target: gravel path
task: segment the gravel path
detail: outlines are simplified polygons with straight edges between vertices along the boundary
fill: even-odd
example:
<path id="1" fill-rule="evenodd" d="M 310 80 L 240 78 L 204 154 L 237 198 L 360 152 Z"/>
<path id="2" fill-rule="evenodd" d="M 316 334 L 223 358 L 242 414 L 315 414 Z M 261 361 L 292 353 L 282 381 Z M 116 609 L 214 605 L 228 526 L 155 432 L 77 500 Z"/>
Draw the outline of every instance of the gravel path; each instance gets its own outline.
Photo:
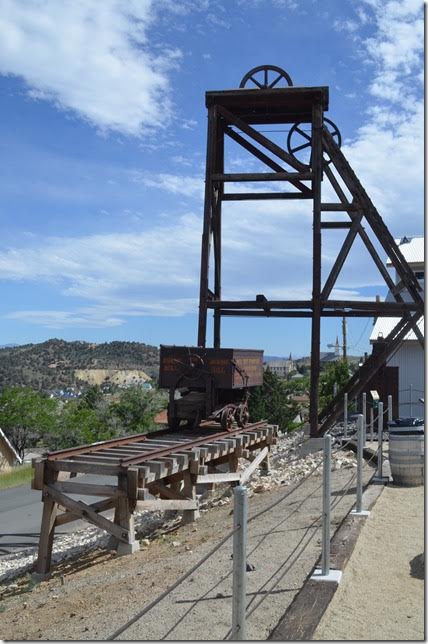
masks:
<path id="1" fill-rule="evenodd" d="M 424 487 L 403 488 L 390 485 L 384 489 L 365 524 L 354 551 L 345 569 L 342 581 L 319 625 L 313 639 L 324 640 L 424 640 Z"/>
<path id="2" fill-rule="evenodd" d="M 28 575 L 3 589 L 3 611 L 0 615 L 0 629 L 3 639 L 20 639 L 24 640 L 105 639 L 155 597 L 161 593 L 218 543 L 232 527 L 230 498 L 228 490 L 223 498 L 205 503 L 206 510 L 196 524 L 177 527 L 172 520 L 143 542 L 143 550 L 134 555 L 119 558 L 111 551 L 91 550 L 74 561 L 64 561 L 56 566 L 52 579 L 33 587 Z M 248 620 L 247 635 L 248 639 L 266 639 L 304 582 L 320 553 L 321 469 L 284 500 L 283 496 L 295 486 L 287 478 L 292 468 L 300 467 L 300 472 L 294 472 L 294 480 L 301 478 L 320 457 L 309 456 L 299 463 L 279 463 L 290 458 L 281 447 L 286 444 L 281 440 L 271 476 L 251 483 L 250 517 L 274 502 L 278 504 L 249 525 L 248 561 L 254 568 L 248 575 L 247 587 L 249 611 L 253 611 Z M 231 560 L 232 544 L 231 539 L 187 580 L 122 635 L 123 639 L 216 640 L 224 638 L 229 630 L 231 617 Z M 337 504 L 332 513 L 334 528 L 353 505 L 355 490 L 352 478 L 355 474 L 355 460 L 352 455 L 346 459 L 341 452 L 336 458 L 332 479 L 334 499 Z M 340 492 L 351 481 L 350 493 L 342 498 Z M 367 480 L 374 471 L 367 465 L 364 473 Z"/>

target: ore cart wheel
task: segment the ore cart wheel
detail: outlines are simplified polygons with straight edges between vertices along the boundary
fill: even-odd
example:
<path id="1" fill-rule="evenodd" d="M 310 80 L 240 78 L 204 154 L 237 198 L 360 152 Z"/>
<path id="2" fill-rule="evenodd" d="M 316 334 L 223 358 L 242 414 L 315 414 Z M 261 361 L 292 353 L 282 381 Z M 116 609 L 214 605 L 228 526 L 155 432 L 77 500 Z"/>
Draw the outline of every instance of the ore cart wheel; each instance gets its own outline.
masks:
<path id="1" fill-rule="evenodd" d="M 231 407 L 227 407 L 222 411 L 221 416 L 220 422 L 221 424 L 221 428 L 225 431 L 229 431 L 232 429 L 235 411 L 235 409 Z"/>
<path id="2" fill-rule="evenodd" d="M 180 419 L 174 416 L 175 417 L 170 417 L 168 414 L 168 426 L 172 431 L 176 431 L 179 429 L 180 425 Z"/>
<path id="3" fill-rule="evenodd" d="M 246 404 L 240 404 L 237 409 L 235 415 L 235 417 L 237 421 L 238 426 L 242 428 L 248 423 L 249 419 L 249 413 L 248 408 Z"/>

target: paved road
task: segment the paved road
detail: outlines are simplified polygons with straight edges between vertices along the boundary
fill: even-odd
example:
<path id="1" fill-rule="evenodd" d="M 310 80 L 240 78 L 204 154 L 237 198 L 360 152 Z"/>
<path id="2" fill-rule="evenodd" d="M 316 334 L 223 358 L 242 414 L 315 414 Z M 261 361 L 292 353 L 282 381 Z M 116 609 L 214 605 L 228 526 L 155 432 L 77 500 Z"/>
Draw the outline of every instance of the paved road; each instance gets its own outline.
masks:
<path id="1" fill-rule="evenodd" d="M 21 486 L 0 490 L 0 558 L 6 555 L 27 547 L 37 545 L 39 537 L 42 512 L 41 491 L 31 489 L 29 483 Z M 77 521 L 60 527 L 56 530 L 56 534 L 68 533 L 89 525 L 85 522 Z M 112 483 L 111 477 L 89 476 L 83 476 L 79 481 L 103 483 Z M 81 499 L 89 504 L 101 498 L 85 496 Z M 79 499 L 78 495 L 71 498 Z"/>

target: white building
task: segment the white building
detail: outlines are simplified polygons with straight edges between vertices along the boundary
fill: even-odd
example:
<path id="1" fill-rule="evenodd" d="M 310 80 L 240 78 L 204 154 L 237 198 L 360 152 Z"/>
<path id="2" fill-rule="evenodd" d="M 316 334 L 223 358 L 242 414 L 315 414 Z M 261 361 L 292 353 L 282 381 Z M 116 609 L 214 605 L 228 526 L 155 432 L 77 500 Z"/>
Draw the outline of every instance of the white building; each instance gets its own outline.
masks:
<path id="1" fill-rule="evenodd" d="M 424 398 L 424 352 L 413 330 L 408 333 L 399 349 L 387 363 L 387 367 L 394 368 L 398 371 L 398 398 L 398 416 L 403 417 L 424 417 L 424 404 L 419 400 Z M 396 240 L 401 252 L 423 288 L 424 288 L 424 237 L 405 237 L 400 240 Z M 378 317 L 375 323 L 370 338 L 371 345 L 386 337 L 398 322 L 400 318 L 386 318 Z M 418 327 L 424 336 L 424 317 L 419 320 Z M 396 301 L 389 291 L 385 301 Z M 409 301 L 408 291 L 402 291 L 403 299 Z M 391 262 L 388 258 L 387 267 L 392 267 Z M 400 281 L 396 273 L 395 284 Z"/>
<path id="2" fill-rule="evenodd" d="M 296 364 L 292 358 L 290 353 L 289 359 L 273 359 L 265 361 L 264 366 L 264 370 L 268 369 L 272 372 L 278 376 L 282 378 L 287 378 L 290 373 L 296 371 Z"/>

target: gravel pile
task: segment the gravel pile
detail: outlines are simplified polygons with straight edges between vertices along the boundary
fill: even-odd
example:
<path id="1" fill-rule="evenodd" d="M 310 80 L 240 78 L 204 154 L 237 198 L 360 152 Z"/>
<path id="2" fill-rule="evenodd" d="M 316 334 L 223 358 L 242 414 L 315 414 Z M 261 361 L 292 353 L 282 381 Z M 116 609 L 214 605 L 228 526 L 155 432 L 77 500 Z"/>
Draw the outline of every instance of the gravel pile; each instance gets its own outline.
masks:
<path id="1" fill-rule="evenodd" d="M 247 483 L 249 496 L 270 490 L 276 487 L 295 483 L 308 474 L 314 467 L 320 466 L 314 475 L 322 476 L 322 453 L 318 452 L 304 457 L 299 456 L 299 445 L 303 439 L 302 432 L 296 432 L 291 436 L 282 436 L 271 450 L 271 468 L 269 474 L 259 468 Z M 74 558 L 89 550 L 98 548 L 105 549 L 109 547 L 110 535 L 95 526 L 91 526 L 69 534 L 55 536 L 52 558 L 53 563 Z M 174 512 L 155 512 L 144 511 L 135 513 L 135 524 L 137 537 L 141 540 L 142 547 L 147 547 L 152 539 L 167 531 L 180 521 L 181 516 Z M 37 548 L 33 546 L 1 558 L 0 563 L 0 583 L 23 574 L 32 568 L 37 555 Z M 230 485 L 217 486 L 215 493 L 206 493 L 200 496 L 200 512 L 207 512 L 210 508 L 230 504 L 233 494 Z M 356 459 L 352 452 L 340 451 L 332 454 L 332 470 L 356 467 Z M 248 466 L 248 461 L 240 459 L 239 467 L 243 470 Z"/>
<path id="2" fill-rule="evenodd" d="M 311 453 L 306 456 L 299 456 L 300 446 L 304 439 L 302 433 L 296 433 L 291 436 L 285 436 L 279 439 L 277 445 L 273 446 L 271 452 L 271 467 L 268 473 L 258 468 L 246 485 L 249 491 L 249 497 L 255 494 L 267 491 L 279 486 L 284 486 L 296 483 L 316 468 L 314 476 L 322 477 L 322 468 L 323 456 L 322 452 Z M 345 468 L 357 468 L 356 455 L 351 451 L 332 451 L 332 472 Z M 228 485 L 221 496 L 212 498 L 200 504 L 201 511 L 205 511 L 211 507 L 225 505 L 231 502 L 232 490 Z M 248 461 L 240 459 L 239 467 L 243 470 L 248 466 Z"/>

